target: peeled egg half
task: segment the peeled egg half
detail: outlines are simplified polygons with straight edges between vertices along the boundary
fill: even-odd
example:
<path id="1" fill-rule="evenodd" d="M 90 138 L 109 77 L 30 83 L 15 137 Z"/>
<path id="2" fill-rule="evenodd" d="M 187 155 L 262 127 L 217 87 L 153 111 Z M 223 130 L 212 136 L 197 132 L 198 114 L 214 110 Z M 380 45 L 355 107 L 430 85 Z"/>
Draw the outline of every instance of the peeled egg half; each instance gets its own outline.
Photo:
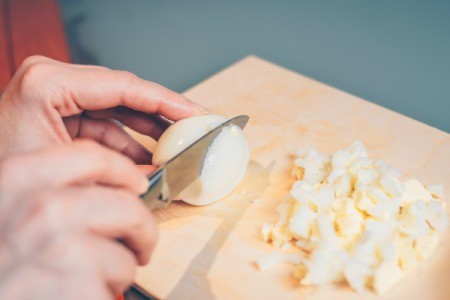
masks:
<path id="1" fill-rule="evenodd" d="M 190 204 L 195 205 L 207 205 L 217 201 L 229 194 L 238 184 L 242 179 L 245 173 L 249 159 L 249 147 L 246 139 L 241 129 L 237 126 L 230 126 L 223 129 L 210 146 L 206 155 L 200 178 L 190 185 L 177 197 Z M 219 115 L 205 115 L 188 118 L 176 122 L 167 129 L 160 138 L 153 153 L 152 163 L 157 166 L 160 166 L 175 156 L 208 132 L 228 120 L 224 117 Z"/>

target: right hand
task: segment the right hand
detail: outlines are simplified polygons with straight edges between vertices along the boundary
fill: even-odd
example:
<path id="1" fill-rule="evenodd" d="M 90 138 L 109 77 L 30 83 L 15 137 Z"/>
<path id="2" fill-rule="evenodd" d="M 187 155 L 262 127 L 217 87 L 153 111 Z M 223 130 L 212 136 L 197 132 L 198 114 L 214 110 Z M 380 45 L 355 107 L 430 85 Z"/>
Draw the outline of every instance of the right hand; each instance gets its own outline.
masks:
<path id="1" fill-rule="evenodd" d="M 148 188 L 147 179 L 130 159 L 93 142 L 82 141 L 71 144 L 55 146 L 33 153 L 12 156 L 0 162 L 0 299 L 112 299 L 132 283 L 136 265 L 147 263 L 157 240 L 157 229 L 150 213 L 138 196 Z"/>

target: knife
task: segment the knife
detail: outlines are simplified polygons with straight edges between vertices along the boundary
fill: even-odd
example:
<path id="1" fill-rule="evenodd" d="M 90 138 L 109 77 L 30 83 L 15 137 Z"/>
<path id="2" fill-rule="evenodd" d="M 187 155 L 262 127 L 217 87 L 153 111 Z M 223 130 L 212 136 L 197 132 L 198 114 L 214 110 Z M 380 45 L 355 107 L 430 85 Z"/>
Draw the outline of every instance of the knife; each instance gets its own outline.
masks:
<path id="1" fill-rule="evenodd" d="M 244 115 L 240 115 L 225 122 L 210 131 L 163 165 L 149 176 L 149 190 L 140 196 L 151 210 L 162 207 L 167 207 L 175 196 L 176 196 L 198 178 L 200 177 L 207 151 L 214 140 L 221 132 L 225 127 L 236 125 L 244 129 L 250 117 Z"/>

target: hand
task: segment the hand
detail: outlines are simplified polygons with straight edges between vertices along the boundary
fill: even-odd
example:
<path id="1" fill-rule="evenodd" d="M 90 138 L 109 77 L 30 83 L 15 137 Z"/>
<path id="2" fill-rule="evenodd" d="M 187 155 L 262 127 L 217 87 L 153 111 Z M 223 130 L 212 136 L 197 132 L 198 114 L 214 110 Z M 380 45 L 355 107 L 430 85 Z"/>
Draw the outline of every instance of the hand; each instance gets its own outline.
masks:
<path id="1" fill-rule="evenodd" d="M 113 120 L 117 120 L 139 132 L 157 139 L 169 124 L 167 120 L 177 120 L 202 113 L 201 108 L 180 95 L 152 82 L 146 81 L 128 72 L 110 70 L 104 67 L 67 64 L 39 56 L 34 56 L 26 59 L 16 73 L 0 99 L 0 157 L 8 154 L 39 149 L 48 144 L 58 144 L 71 142 L 74 138 L 86 138 L 93 139 L 128 156 L 138 163 L 149 163 L 151 154 L 133 139 Z"/>
<path id="2" fill-rule="evenodd" d="M 133 280 L 136 265 L 147 263 L 156 241 L 157 233 L 151 214 L 137 195 L 147 190 L 147 179 L 130 159 L 93 142 L 80 141 L 70 145 L 61 145 L 33 153 L 11 156 L 0 163 L 0 299 L 111 299 L 126 288 Z"/>

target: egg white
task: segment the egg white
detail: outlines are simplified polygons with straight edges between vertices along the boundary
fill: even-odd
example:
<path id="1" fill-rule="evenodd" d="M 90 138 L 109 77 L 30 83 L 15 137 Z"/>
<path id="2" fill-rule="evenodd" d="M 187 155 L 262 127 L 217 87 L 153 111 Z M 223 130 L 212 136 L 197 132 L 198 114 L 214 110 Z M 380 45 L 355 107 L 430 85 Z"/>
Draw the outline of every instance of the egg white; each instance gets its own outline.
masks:
<path id="1" fill-rule="evenodd" d="M 230 126 L 224 129 L 215 139 L 208 150 L 204 163 L 200 178 L 194 182 L 189 186 L 177 197 L 186 202 L 193 205 L 207 205 L 222 199 L 232 191 L 242 179 L 245 173 L 249 159 L 249 147 L 244 134 L 238 126 Z M 153 156 L 152 163 L 157 166 L 162 165 L 208 132 L 226 121 L 225 117 L 218 115 L 205 115 L 188 118 L 176 122 L 168 128 L 160 138 L 156 146 Z"/>

